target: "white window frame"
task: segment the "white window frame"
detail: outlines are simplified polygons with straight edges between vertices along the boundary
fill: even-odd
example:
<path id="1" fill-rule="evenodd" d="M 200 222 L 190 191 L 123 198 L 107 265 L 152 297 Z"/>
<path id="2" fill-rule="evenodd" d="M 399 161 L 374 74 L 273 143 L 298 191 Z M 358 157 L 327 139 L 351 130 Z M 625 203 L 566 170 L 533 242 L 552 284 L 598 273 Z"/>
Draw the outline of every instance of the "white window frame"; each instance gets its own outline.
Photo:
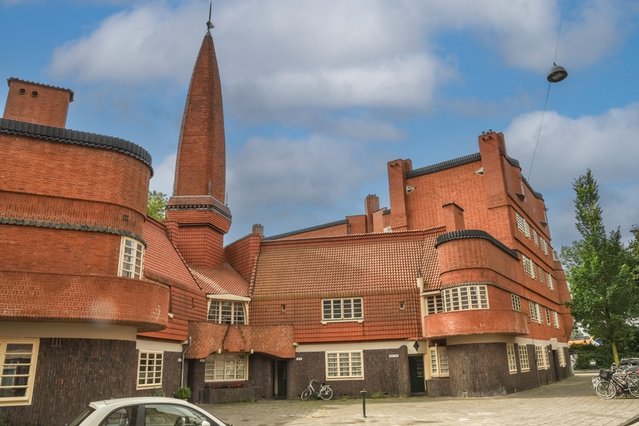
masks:
<path id="1" fill-rule="evenodd" d="M 544 346 L 536 345 L 535 348 L 535 353 L 537 365 L 537 369 L 540 370 L 547 370 L 549 367 L 548 362 L 548 358 L 546 349 Z"/>
<path id="2" fill-rule="evenodd" d="M 522 260 L 524 271 L 524 272 L 532 278 L 535 279 L 536 273 L 536 265 L 531 259 L 524 255 L 522 255 Z"/>
<path id="3" fill-rule="evenodd" d="M 325 352 L 325 366 L 326 380 L 363 379 L 364 377 L 364 362 L 363 351 L 329 351 Z"/>
<path id="4" fill-rule="evenodd" d="M 349 321 L 362 321 L 364 318 L 364 313 L 363 298 L 359 297 L 353 298 L 342 298 L 324 299 L 321 301 L 322 319 L 323 322 Z"/>
<path id="5" fill-rule="evenodd" d="M 245 325 L 248 323 L 246 315 L 247 308 L 244 302 L 240 301 L 229 300 L 209 299 L 208 304 L 209 304 L 207 312 L 207 321 L 219 324 L 236 324 Z"/>
<path id="6" fill-rule="evenodd" d="M 546 307 L 545 310 L 546 323 L 549 327 L 551 324 L 551 318 L 550 309 Z"/>
<path id="7" fill-rule="evenodd" d="M 443 303 L 445 313 L 446 312 L 465 310 L 470 310 L 489 309 L 489 305 L 487 287 L 486 285 L 467 285 L 465 286 L 460 286 L 443 289 L 441 292 Z"/>
<path id="8" fill-rule="evenodd" d="M 163 365 L 164 357 L 162 351 L 146 351 L 140 350 L 138 356 L 137 379 L 137 384 L 136 389 L 145 389 L 160 388 L 162 387 Z"/>
<path id="9" fill-rule="evenodd" d="M 550 290 L 554 290 L 554 279 L 551 273 L 547 273 L 547 284 L 550 289 Z"/>
<path id="10" fill-rule="evenodd" d="M 532 321 L 539 323 L 541 323 L 541 314 L 540 305 L 532 301 L 529 301 L 530 317 Z"/>
<path id="11" fill-rule="evenodd" d="M 507 343 L 506 345 L 507 353 L 507 357 L 509 373 L 511 374 L 515 374 L 518 372 L 517 365 L 514 343 Z"/>
<path id="12" fill-rule="evenodd" d="M 447 346 L 439 346 L 435 345 L 428 348 L 429 360 L 430 371 L 431 377 L 449 377 L 449 363 L 447 350 Z"/>
<path id="13" fill-rule="evenodd" d="M 144 245 L 139 241 L 132 238 L 123 236 L 121 240 L 118 268 L 118 276 L 127 278 L 142 279 L 144 272 Z"/>
<path id="14" fill-rule="evenodd" d="M 552 312 L 553 322 L 553 326 L 558 329 L 560 328 L 559 318 L 559 314 L 555 311 Z"/>
<path id="15" fill-rule="evenodd" d="M 520 296 L 515 294 L 511 294 L 511 298 L 513 310 L 520 312 L 522 311 L 521 301 L 521 297 Z"/>
<path id="16" fill-rule="evenodd" d="M 541 248 L 543 253 L 547 256 L 549 253 L 549 245 L 545 239 L 541 238 L 540 237 Z"/>
<path id="17" fill-rule="evenodd" d="M 430 315 L 439 313 L 444 312 L 443 302 L 441 294 L 434 294 L 425 296 L 426 302 L 426 315 Z"/>
<path id="18" fill-rule="evenodd" d="M 561 367 L 565 367 L 566 365 L 566 359 L 563 347 L 559 347 L 557 353 L 558 351 L 559 366 Z"/>
<path id="19" fill-rule="evenodd" d="M 516 218 L 516 224 L 519 231 L 523 233 L 526 237 L 530 239 L 531 237 L 531 232 L 529 224 L 521 214 L 517 212 L 515 212 Z"/>
<path id="20" fill-rule="evenodd" d="M 30 405 L 32 398 L 35 382 L 36 371 L 39 348 L 39 339 L 7 339 L 5 340 L 0 340 L 0 387 L 3 389 L 14 389 L 18 391 L 23 390 L 25 395 L 0 397 L 0 407 L 7 406 Z M 25 346 L 30 346 L 29 351 Z"/>
<path id="21" fill-rule="evenodd" d="M 536 246 L 539 246 L 539 236 L 535 228 L 532 229 L 533 241 Z"/>
<path id="22" fill-rule="evenodd" d="M 530 366 L 527 345 L 518 344 L 519 359 L 521 372 L 526 372 L 530 371 Z"/>
<path id="23" fill-rule="evenodd" d="M 235 382 L 248 380 L 248 375 L 249 355 L 245 353 L 215 353 L 208 356 L 205 360 L 204 382 Z"/>

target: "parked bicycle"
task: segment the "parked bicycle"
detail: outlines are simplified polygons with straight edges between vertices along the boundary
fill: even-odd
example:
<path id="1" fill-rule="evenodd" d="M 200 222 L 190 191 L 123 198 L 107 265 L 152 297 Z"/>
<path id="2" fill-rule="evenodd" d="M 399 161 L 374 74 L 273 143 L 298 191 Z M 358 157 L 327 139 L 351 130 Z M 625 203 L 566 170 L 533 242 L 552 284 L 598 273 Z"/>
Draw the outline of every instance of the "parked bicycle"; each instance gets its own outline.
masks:
<path id="1" fill-rule="evenodd" d="M 600 398 L 607 399 L 611 399 L 617 397 L 622 397 L 630 395 L 634 397 L 639 397 L 639 376 L 635 373 L 626 371 L 622 369 L 615 369 L 614 364 L 610 370 L 600 370 L 599 376 L 593 379 L 593 387 L 595 392 Z"/>
<path id="2" fill-rule="evenodd" d="M 333 396 L 333 391 L 329 384 L 321 383 L 313 379 L 311 379 L 307 388 L 302 391 L 300 398 L 304 401 L 308 400 L 311 395 L 316 395 L 314 396 L 323 400 L 330 400 Z"/>

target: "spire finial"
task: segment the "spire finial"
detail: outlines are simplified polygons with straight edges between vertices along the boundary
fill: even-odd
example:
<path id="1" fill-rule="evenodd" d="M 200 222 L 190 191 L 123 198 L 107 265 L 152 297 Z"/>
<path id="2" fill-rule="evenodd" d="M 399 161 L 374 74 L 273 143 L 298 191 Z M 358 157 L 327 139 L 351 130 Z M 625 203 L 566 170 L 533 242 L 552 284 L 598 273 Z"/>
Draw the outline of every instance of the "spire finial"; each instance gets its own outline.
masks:
<path id="1" fill-rule="evenodd" d="M 208 31 L 215 27 L 211 21 L 212 3 L 212 1 L 211 0 L 209 7 L 209 11 L 208 20 L 206 24 L 207 26 Z"/>

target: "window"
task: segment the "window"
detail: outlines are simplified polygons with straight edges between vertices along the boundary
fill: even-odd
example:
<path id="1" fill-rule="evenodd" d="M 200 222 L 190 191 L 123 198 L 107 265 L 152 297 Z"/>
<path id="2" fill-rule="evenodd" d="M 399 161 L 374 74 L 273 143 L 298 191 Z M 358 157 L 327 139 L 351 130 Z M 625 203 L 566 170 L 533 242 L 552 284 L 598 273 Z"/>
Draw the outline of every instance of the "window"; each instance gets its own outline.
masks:
<path id="1" fill-rule="evenodd" d="M 163 353 L 161 352 L 139 351 L 138 368 L 137 389 L 150 388 L 161 388 L 162 384 L 162 375 Z"/>
<path id="2" fill-rule="evenodd" d="M 511 297 L 513 310 L 521 312 L 522 308 L 521 307 L 521 300 L 520 296 L 513 294 L 511 294 Z"/>
<path id="3" fill-rule="evenodd" d="M 209 300 L 208 320 L 220 324 L 246 324 L 245 317 L 244 303 L 235 301 Z"/>
<path id="4" fill-rule="evenodd" d="M 17 339 L 8 341 L 0 340 L 0 360 L 2 363 L 2 368 L 0 371 L 0 406 L 11 405 L 25 405 L 30 404 L 34 385 L 36 363 L 39 344 L 39 340 L 27 340 Z"/>
<path id="5" fill-rule="evenodd" d="M 436 346 L 428 348 L 429 352 L 431 375 L 433 377 L 449 377 L 448 355 L 446 346 Z"/>
<path id="6" fill-rule="evenodd" d="M 554 290 L 554 280 L 551 274 L 549 273 L 547 273 L 547 279 L 548 287 L 552 290 Z"/>
<path id="7" fill-rule="evenodd" d="M 530 301 L 529 302 L 530 316 L 531 320 L 536 322 L 541 323 L 541 316 L 540 307 L 537 303 Z"/>
<path id="8" fill-rule="evenodd" d="M 539 279 L 542 284 L 545 284 L 546 280 L 546 278 L 548 275 L 540 266 L 538 270 L 538 275 Z"/>
<path id="9" fill-rule="evenodd" d="M 519 359 L 521 371 L 523 372 L 528 371 L 530 370 L 528 353 L 527 346 L 518 344 Z"/>
<path id="10" fill-rule="evenodd" d="M 551 318 L 550 309 L 546 308 L 545 309 L 545 313 L 546 321 L 547 325 L 551 325 Z"/>
<path id="11" fill-rule="evenodd" d="M 427 314 L 429 315 L 439 313 L 444 311 L 442 301 L 442 296 L 438 294 L 436 295 L 426 296 Z"/>
<path id="12" fill-rule="evenodd" d="M 322 320 L 327 321 L 352 320 L 359 320 L 363 319 L 362 298 L 343 298 L 341 299 L 326 299 L 322 300 Z"/>
<path id="13" fill-rule="evenodd" d="M 189 407 L 181 405 L 169 403 L 159 403 L 155 404 L 146 404 L 139 409 L 144 409 L 144 426 L 151 426 L 182 425 L 190 426 L 201 425 L 204 421 L 211 422 L 203 414 Z M 124 423 L 117 423 L 117 425 L 135 425 L 136 421 L 131 421 Z M 220 423 L 215 422 L 212 424 L 216 425 Z"/>
<path id="14" fill-rule="evenodd" d="M 514 345 L 513 343 L 508 343 L 506 344 L 507 352 L 507 356 L 509 372 L 511 374 L 517 373 L 517 365 L 515 352 Z"/>
<path id="15" fill-rule="evenodd" d="M 533 240 L 534 244 L 538 246 L 539 244 L 539 237 L 537 231 L 534 229 L 532 229 Z"/>
<path id="16" fill-rule="evenodd" d="M 143 275 L 143 264 L 144 248 L 143 244 L 131 238 L 123 237 L 122 240 L 120 254 L 120 258 L 118 276 L 129 278 L 141 279 Z"/>
<path id="17" fill-rule="evenodd" d="M 205 382 L 228 381 L 232 381 L 247 380 L 248 376 L 248 359 L 246 354 L 214 354 L 207 357 L 205 361 Z"/>
<path id="18" fill-rule="evenodd" d="M 553 324 L 555 328 L 559 328 L 560 327 L 559 322 L 559 316 L 557 312 L 555 311 L 553 311 L 552 314 L 553 320 Z"/>
<path id="19" fill-rule="evenodd" d="M 535 264 L 534 263 L 531 259 L 524 255 L 522 255 L 522 260 L 525 273 L 530 276 L 530 277 L 535 278 L 536 272 Z"/>
<path id="20" fill-rule="evenodd" d="M 535 347 L 535 351 L 537 366 L 538 370 L 544 370 L 549 368 L 548 361 L 548 356 L 545 347 L 536 345 Z"/>
<path id="21" fill-rule="evenodd" d="M 540 237 L 540 241 L 542 252 L 546 255 L 550 254 L 549 253 L 549 248 L 548 244 L 545 239 L 541 238 Z"/>
<path id="22" fill-rule="evenodd" d="M 326 370 L 326 375 L 327 379 L 358 378 L 363 378 L 363 355 L 362 351 L 355 351 L 351 352 L 325 352 Z"/>
<path id="23" fill-rule="evenodd" d="M 516 217 L 516 221 L 517 227 L 527 238 L 531 238 L 531 233 L 529 224 L 527 222 L 523 216 L 517 212 L 515 212 Z"/>
<path id="24" fill-rule="evenodd" d="M 485 285 L 469 285 L 445 289 L 441 291 L 444 309 L 447 312 L 452 311 L 478 309 L 488 309 L 488 303 L 487 290 Z"/>
<path id="25" fill-rule="evenodd" d="M 560 347 L 557 352 L 558 354 L 558 358 L 560 367 L 565 367 L 566 365 L 566 359 L 564 351 L 564 349 Z"/>

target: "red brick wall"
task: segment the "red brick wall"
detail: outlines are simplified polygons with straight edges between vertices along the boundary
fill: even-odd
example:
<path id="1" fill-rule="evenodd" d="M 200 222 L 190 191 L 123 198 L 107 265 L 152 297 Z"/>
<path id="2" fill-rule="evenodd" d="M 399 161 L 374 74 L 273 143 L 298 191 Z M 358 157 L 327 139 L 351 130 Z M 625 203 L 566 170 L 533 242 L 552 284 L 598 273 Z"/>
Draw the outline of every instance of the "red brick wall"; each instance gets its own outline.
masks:
<path id="1" fill-rule="evenodd" d="M 241 275 L 244 280 L 250 281 L 257 255 L 259 254 L 261 240 L 261 236 L 252 234 L 237 241 L 230 245 L 225 247 L 225 256 L 230 265 Z"/>
<path id="2" fill-rule="evenodd" d="M 11 79 L 9 82 L 9 91 L 4 112 L 4 118 L 14 120 L 62 128 L 65 127 L 69 104 L 72 99 L 72 94 L 69 90 L 36 84 L 19 80 Z"/>

